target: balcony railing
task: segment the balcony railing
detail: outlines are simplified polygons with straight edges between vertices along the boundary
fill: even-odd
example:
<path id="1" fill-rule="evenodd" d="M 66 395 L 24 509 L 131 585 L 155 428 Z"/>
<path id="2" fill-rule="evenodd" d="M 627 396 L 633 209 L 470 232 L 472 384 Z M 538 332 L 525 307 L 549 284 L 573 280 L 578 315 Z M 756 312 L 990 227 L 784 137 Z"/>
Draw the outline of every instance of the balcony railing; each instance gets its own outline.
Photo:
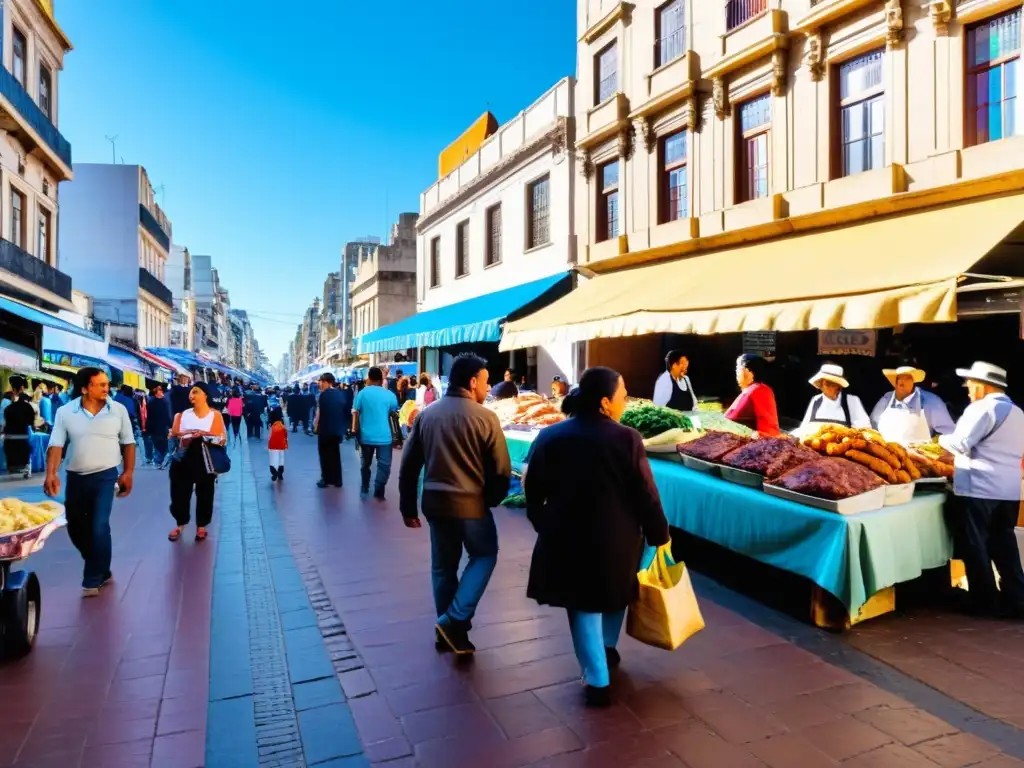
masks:
<path id="1" fill-rule="evenodd" d="M 66 166 L 72 167 L 71 145 L 61 134 L 24 88 L 5 67 L 0 66 L 0 95 L 4 96 L 45 143 L 53 153 L 57 155 Z"/>
<path id="2" fill-rule="evenodd" d="M 163 229 L 155 217 L 146 206 L 140 203 L 139 210 L 140 223 L 149 234 L 153 236 L 166 252 L 170 250 L 170 237 Z"/>
<path id="3" fill-rule="evenodd" d="M 29 281 L 35 285 L 70 302 L 72 294 L 72 278 L 34 256 L 6 239 L 0 239 L 0 268 Z"/>
<path id="4" fill-rule="evenodd" d="M 726 30 L 731 31 L 768 10 L 768 0 L 727 0 L 726 9 Z"/>
<path id="5" fill-rule="evenodd" d="M 656 67 L 661 67 L 681 57 L 685 53 L 684 29 L 678 29 L 668 35 L 658 40 L 655 44 L 655 57 Z"/>
<path id="6" fill-rule="evenodd" d="M 173 305 L 173 296 L 171 290 L 145 268 L 139 267 L 139 287 L 149 293 L 162 302 L 170 309 Z"/>

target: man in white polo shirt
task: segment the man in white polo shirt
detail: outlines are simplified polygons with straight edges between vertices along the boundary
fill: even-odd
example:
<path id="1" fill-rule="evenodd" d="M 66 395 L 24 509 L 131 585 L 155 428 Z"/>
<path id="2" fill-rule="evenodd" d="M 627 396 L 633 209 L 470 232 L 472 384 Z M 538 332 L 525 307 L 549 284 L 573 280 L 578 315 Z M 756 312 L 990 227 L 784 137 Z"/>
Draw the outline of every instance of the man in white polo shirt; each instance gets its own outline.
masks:
<path id="1" fill-rule="evenodd" d="M 127 410 L 109 397 L 109 379 L 99 368 L 82 368 L 76 376 L 75 391 L 79 396 L 57 411 L 48 447 L 46 477 L 43 490 L 52 497 L 60 493 L 60 479 L 58 475 L 63 449 L 67 445 L 67 483 L 65 502 L 68 535 L 84 559 L 82 588 L 84 597 L 95 596 L 112 578 L 110 567 L 112 552 L 110 518 L 114 496 L 126 497 L 132 489 L 136 450 L 132 424 Z M 124 471 L 119 475 L 118 467 L 123 462 Z"/>

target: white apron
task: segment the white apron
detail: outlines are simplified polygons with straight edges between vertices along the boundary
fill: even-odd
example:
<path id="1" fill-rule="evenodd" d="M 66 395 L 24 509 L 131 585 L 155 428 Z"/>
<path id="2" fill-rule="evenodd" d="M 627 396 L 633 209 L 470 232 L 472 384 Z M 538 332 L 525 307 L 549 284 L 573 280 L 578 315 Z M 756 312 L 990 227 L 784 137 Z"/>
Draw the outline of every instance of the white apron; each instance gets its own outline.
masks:
<path id="1" fill-rule="evenodd" d="M 922 406 L 915 409 L 896 404 L 895 393 L 891 393 L 888 403 L 878 421 L 878 431 L 886 441 L 900 444 L 905 446 L 914 443 L 924 443 L 931 441 L 931 430 Z"/>

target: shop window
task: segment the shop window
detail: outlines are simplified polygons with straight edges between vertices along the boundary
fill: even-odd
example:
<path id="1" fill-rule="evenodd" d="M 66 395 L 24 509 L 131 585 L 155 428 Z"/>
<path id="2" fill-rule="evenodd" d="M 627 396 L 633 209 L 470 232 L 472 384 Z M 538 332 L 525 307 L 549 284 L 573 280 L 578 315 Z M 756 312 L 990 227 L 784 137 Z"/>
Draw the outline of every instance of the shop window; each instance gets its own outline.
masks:
<path id="1" fill-rule="evenodd" d="M 456 236 L 456 267 L 455 271 L 456 277 L 461 277 L 469 274 L 469 221 L 465 220 L 457 225 Z"/>
<path id="2" fill-rule="evenodd" d="M 839 175 L 847 176 L 884 167 L 884 130 L 883 51 L 877 50 L 860 56 L 842 64 L 838 67 L 839 126 L 838 135 Z"/>
<path id="3" fill-rule="evenodd" d="M 549 194 L 550 178 L 546 176 L 531 183 L 527 190 L 528 213 L 527 230 L 527 250 L 545 245 L 550 242 L 550 198 Z"/>
<path id="4" fill-rule="evenodd" d="M 685 49 L 685 9 L 684 0 L 671 0 L 658 8 L 656 16 L 656 32 L 657 38 L 655 54 L 655 67 L 661 67 L 683 56 Z"/>
<path id="5" fill-rule="evenodd" d="M 501 205 L 497 204 L 489 208 L 486 213 L 486 233 L 487 237 L 485 257 L 486 266 L 490 266 L 501 262 L 502 230 L 502 216 Z"/>
<path id="6" fill-rule="evenodd" d="M 769 196 L 769 148 L 771 125 L 771 96 L 766 94 L 739 105 L 737 112 L 739 156 L 737 164 L 739 171 L 737 202 L 743 202 Z"/>
<path id="7" fill-rule="evenodd" d="M 966 47 L 966 100 L 965 135 L 966 143 L 971 146 L 1001 139 L 1022 132 L 1016 116 L 1021 46 L 1021 8 L 1016 9 L 968 28 Z"/>
<path id="8" fill-rule="evenodd" d="M 440 237 L 436 237 L 431 240 L 430 247 L 429 286 L 433 288 L 440 286 Z"/>
<path id="9" fill-rule="evenodd" d="M 597 241 L 599 242 L 618 237 L 620 232 L 619 175 L 619 160 L 602 165 L 598 170 L 599 187 L 598 191 L 597 232 Z"/>
<path id="10" fill-rule="evenodd" d="M 617 43 L 613 42 L 598 53 L 595 59 L 595 104 L 600 104 L 614 95 L 618 89 L 618 64 Z"/>
<path id="11" fill-rule="evenodd" d="M 661 175 L 660 193 L 661 205 L 660 224 L 689 217 L 688 206 L 687 131 L 683 130 L 663 138 L 660 143 Z"/>

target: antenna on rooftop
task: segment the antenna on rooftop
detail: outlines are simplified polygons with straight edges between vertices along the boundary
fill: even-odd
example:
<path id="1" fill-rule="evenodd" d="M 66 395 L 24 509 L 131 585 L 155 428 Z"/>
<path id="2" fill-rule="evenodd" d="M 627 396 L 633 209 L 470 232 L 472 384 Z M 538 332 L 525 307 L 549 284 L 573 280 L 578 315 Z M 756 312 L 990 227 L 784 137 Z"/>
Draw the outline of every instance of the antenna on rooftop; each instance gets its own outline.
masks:
<path id="1" fill-rule="evenodd" d="M 116 164 L 116 142 L 119 136 L 119 135 L 110 136 L 106 134 L 105 139 L 111 144 L 112 152 L 112 164 Z"/>

